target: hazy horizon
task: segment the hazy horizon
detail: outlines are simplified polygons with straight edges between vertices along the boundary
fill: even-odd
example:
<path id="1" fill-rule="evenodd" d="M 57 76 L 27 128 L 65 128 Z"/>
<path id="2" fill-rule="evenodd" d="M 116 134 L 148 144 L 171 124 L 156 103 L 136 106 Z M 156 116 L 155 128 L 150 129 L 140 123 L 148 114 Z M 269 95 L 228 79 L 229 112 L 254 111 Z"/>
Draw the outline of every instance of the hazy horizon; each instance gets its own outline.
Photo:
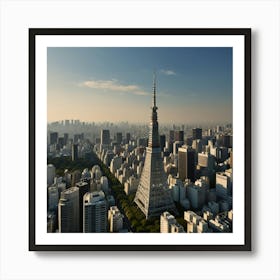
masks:
<path id="1" fill-rule="evenodd" d="M 159 122 L 163 124 L 182 123 L 212 123 L 227 122 L 232 123 L 232 48 L 221 47 L 177 48 L 68 48 L 53 48 L 48 48 L 48 77 L 47 81 L 48 123 L 60 120 L 77 119 L 87 122 L 117 122 L 144 123 L 150 120 L 152 98 L 153 72 L 156 69 L 157 77 L 157 101 Z"/>

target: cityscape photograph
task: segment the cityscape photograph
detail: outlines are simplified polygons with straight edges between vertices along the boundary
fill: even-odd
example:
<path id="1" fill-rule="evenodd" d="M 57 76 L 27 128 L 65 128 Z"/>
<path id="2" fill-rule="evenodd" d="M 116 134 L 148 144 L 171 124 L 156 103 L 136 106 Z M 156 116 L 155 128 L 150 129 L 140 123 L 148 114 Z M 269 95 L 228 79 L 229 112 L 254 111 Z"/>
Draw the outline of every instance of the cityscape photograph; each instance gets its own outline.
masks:
<path id="1" fill-rule="evenodd" d="M 47 221 L 46 232 L 53 233 L 233 233 L 233 100 L 232 47 L 47 47 L 47 172 Z"/>

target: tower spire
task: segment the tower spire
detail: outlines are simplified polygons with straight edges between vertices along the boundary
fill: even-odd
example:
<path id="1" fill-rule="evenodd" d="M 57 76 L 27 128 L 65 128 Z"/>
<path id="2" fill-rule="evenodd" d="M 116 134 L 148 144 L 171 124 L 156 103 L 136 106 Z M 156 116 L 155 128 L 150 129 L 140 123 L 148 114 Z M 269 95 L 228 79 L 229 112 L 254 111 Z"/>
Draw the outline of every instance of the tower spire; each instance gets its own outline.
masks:
<path id="1" fill-rule="evenodd" d="M 154 70 L 153 77 L 153 108 L 157 108 L 156 105 L 156 73 Z"/>

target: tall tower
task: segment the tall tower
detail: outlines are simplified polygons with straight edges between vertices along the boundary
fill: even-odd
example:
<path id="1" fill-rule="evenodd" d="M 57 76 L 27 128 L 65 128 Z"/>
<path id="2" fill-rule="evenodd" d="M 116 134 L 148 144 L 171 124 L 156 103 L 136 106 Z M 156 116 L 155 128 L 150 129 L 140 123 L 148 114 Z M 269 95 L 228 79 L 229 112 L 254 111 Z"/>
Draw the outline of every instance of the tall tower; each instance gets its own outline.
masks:
<path id="1" fill-rule="evenodd" d="M 104 192 L 100 191 L 99 192 L 95 191 L 93 192 L 89 192 L 84 195 L 83 200 L 83 232 L 87 232 L 85 233 L 92 232 L 107 232 L 107 205 Z"/>
<path id="2" fill-rule="evenodd" d="M 198 139 L 202 139 L 202 129 L 200 128 L 193 128 L 192 131 L 193 135 L 193 139 L 195 140 Z"/>
<path id="3" fill-rule="evenodd" d="M 191 148 L 184 145 L 178 149 L 178 168 L 179 178 L 183 181 L 185 181 L 185 179 L 190 179 L 193 183 L 195 180 L 195 151 Z"/>
<path id="4" fill-rule="evenodd" d="M 101 129 L 101 144 L 104 145 L 109 145 L 110 143 L 110 131 L 108 130 L 103 129 L 102 131 Z"/>
<path id="5" fill-rule="evenodd" d="M 47 186 L 52 185 L 54 182 L 54 180 L 56 172 L 55 166 L 51 164 L 48 164 L 47 167 Z"/>
<path id="6" fill-rule="evenodd" d="M 61 197 L 59 201 L 58 208 L 58 214 L 59 232 L 79 232 L 79 188 L 75 187 L 71 187 L 71 188 L 65 190 L 61 193 Z"/>
<path id="7" fill-rule="evenodd" d="M 173 201 L 170 191 L 167 184 L 167 178 L 163 166 L 163 161 L 161 155 L 160 141 L 159 137 L 157 116 L 156 95 L 156 83 L 155 76 L 154 74 L 153 87 L 153 100 L 152 113 L 150 125 L 148 146 L 146 149 L 146 156 L 143 170 L 141 176 L 139 184 L 134 201 L 141 210 L 145 215 L 147 219 L 151 217 L 160 216 L 164 212 L 168 210 L 175 212 L 177 212 L 176 208 Z"/>
<path id="8" fill-rule="evenodd" d="M 72 147 L 72 161 L 76 161 L 78 158 L 78 144 L 73 144 Z"/>

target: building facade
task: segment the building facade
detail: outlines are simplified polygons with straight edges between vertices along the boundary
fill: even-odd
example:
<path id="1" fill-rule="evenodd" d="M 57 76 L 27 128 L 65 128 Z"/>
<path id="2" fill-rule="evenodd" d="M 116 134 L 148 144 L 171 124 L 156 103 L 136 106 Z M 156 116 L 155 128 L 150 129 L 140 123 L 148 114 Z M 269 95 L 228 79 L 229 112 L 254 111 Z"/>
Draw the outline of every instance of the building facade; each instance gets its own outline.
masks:
<path id="1" fill-rule="evenodd" d="M 93 192 L 89 192 L 84 195 L 83 200 L 83 232 L 99 232 L 99 233 L 103 232 L 107 232 L 107 204 L 105 199 L 105 195 L 103 191 L 95 191 Z"/>
<path id="2" fill-rule="evenodd" d="M 105 130 L 101 130 L 101 144 L 104 145 L 109 145 L 110 143 L 110 131 L 108 130 L 103 129 Z"/>
<path id="3" fill-rule="evenodd" d="M 112 232 L 118 232 L 123 229 L 123 215 L 122 215 L 117 207 L 118 206 L 112 206 L 108 211 L 108 217 L 109 231 Z"/>
<path id="4" fill-rule="evenodd" d="M 67 189 L 61 193 L 61 197 L 59 201 L 58 208 L 58 216 L 59 232 L 79 232 L 79 189 L 76 187 L 72 187 L 68 189 Z"/>

